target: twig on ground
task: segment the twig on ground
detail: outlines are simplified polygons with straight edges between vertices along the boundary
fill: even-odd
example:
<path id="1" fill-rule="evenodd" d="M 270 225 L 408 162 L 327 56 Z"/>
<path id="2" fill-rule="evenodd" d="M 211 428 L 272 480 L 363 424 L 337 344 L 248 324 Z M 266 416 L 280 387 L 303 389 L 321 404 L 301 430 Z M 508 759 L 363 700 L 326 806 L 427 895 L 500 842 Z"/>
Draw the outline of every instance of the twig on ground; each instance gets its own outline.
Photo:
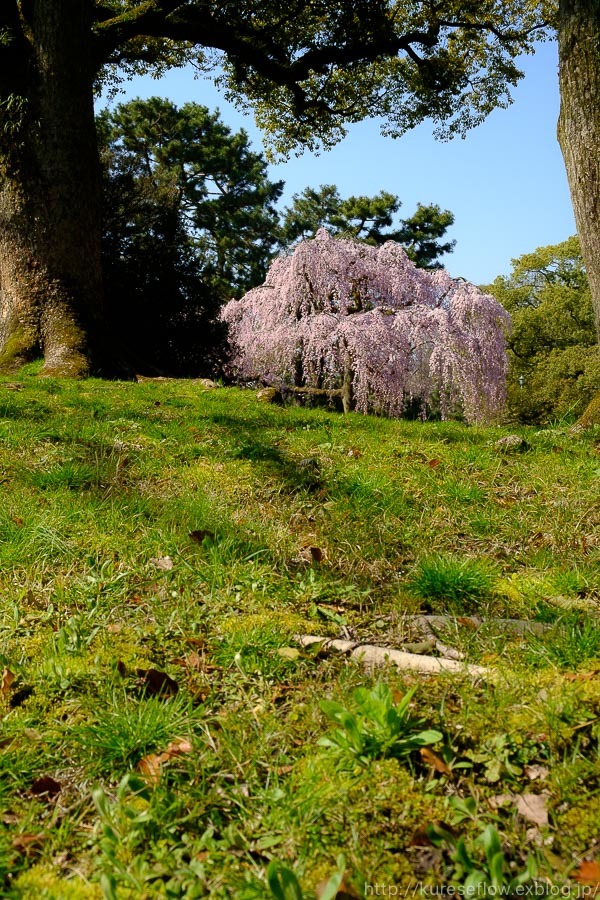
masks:
<path id="1" fill-rule="evenodd" d="M 363 662 L 367 666 L 375 667 L 389 663 L 395 664 L 399 669 L 416 671 L 428 674 L 439 674 L 444 672 L 461 673 L 476 676 L 492 676 L 494 671 L 478 665 L 469 664 L 452 659 L 430 657 L 379 646 L 312 635 L 296 635 L 294 639 L 303 646 L 308 647 L 320 643 L 322 651 L 336 650 Z"/>

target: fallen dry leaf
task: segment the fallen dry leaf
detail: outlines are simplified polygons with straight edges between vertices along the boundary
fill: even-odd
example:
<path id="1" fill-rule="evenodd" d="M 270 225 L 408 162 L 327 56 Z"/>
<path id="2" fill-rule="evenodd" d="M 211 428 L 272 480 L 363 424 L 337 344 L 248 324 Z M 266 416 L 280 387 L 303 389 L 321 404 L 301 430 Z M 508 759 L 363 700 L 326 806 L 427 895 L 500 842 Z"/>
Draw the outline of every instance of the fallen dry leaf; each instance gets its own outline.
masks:
<path id="1" fill-rule="evenodd" d="M 549 821 L 547 805 L 548 801 L 548 794 L 534 794 L 526 793 L 518 797 L 517 806 L 517 811 L 523 818 L 540 828 L 547 826 Z"/>
<path id="2" fill-rule="evenodd" d="M 4 667 L 0 684 L 0 692 L 7 693 L 17 677 L 6 667 Z"/>
<path id="3" fill-rule="evenodd" d="M 593 895 L 587 896 L 595 896 L 600 890 L 600 866 L 596 860 L 592 861 L 583 860 L 578 869 L 571 873 L 571 878 L 580 884 L 594 886 L 596 890 Z"/>
<path id="4" fill-rule="evenodd" d="M 149 784 L 154 785 L 158 784 L 160 780 L 162 769 L 162 764 L 175 757 L 191 752 L 193 748 L 191 742 L 187 739 L 181 738 L 175 740 L 168 745 L 166 750 L 158 754 L 150 754 L 140 759 L 136 767 L 137 770 Z"/>
<path id="5" fill-rule="evenodd" d="M 489 798 L 489 803 L 491 807 L 495 809 L 510 804 L 516 805 L 517 812 L 524 819 L 540 828 L 547 826 L 549 822 L 547 806 L 548 798 L 549 794 L 545 792 L 540 794 L 525 793 L 521 795 L 511 794 L 505 794 L 499 795 Z"/>
<path id="6" fill-rule="evenodd" d="M 146 696 L 166 697 L 175 695 L 179 689 L 178 683 L 165 672 L 153 668 L 147 669 L 137 668 L 136 673 Z"/>
<path id="7" fill-rule="evenodd" d="M 440 756 L 430 749 L 426 747 L 422 747 L 419 752 L 422 760 L 427 764 L 434 768 L 434 770 L 441 774 L 451 776 L 452 770 Z"/>
<path id="8" fill-rule="evenodd" d="M 12 848 L 22 855 L 29 855 L 39 851 L 46 838 L 46 835 L 42 833 L 36 834 L 24 834 L 15 836 L 12 841 Z"/>

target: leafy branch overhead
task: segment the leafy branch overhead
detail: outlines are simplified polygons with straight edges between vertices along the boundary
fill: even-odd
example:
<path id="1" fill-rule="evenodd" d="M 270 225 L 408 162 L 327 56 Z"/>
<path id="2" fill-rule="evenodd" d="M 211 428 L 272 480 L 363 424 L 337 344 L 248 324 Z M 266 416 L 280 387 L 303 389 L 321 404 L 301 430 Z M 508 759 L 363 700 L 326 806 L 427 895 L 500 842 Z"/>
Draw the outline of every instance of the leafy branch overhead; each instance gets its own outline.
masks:
<path id="1" fill-rule="evenodd" d="M 478 123 L 493 107 L 510 103 L 510 90 L 522 76 L 515 59 L 554 32 L 555 5 L 551 3 L 448 2 L 408 4 L 393 2 L 332 2 L 246 3 L 176 2 L 172 0 L 102 0 L 93 6 L 93 64 L 98 75 L 105 78 L 107 66 L 131 68 L 178 65 L 190 59 L 204 72 L 223 64 L 222 84 L 242 104 L 249 100 L 257 109 L 259 121 L 271 134 L 276 151 L 286 151 L 309 138 L 330 143 L 342 134 L 345 124 L 374 114 L 386 118 L 389 133 L 400 134 L 424 118 L 431 118 L 449 134 L 460 133 Z M 1 53 L 26 50 L 26 33 L 34 14 L 27 14 L 28 4 L 13 3 L 0 15 L 0 24 L 14 36 L 13 43 Z"/>
<path id="2" fill-rule="evenodd" d="M 423 119 L 431 118 L 449 134 L 461 133 L 479 122 L 493 107 L 510 103 L 510 90 L 522 75 L 514 59 L 551 34 L 554 8 L 552 3 L 447 2 L 408 4 L 394 2 L 324 3 L 253 3 L 180 3 L 164 1 L 143 3 L 106 3 L 96 5 L 96 56 L 98 69 L 107 64 L 129 65 L 192 58 L 203 71 L 223 63 L 222 84 L 241 105 L 251 101 L 277 152 L 288 152 L 297 142 L 336 141 L 347 123 L 373 115 L 382 116 L 390 133 L 400 134 Z"/>

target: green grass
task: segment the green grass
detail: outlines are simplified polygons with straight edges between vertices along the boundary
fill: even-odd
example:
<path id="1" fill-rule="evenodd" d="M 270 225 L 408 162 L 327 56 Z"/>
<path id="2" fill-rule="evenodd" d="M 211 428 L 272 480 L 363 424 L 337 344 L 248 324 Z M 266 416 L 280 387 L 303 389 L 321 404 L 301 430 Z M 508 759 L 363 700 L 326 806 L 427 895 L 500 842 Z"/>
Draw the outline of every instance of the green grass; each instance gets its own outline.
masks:
<path id="1" fill-rule="evenodd" d="M 0 652 L 2 723 L 0 748 L 0 895 L 17 898 L 265 898 L 285 889 L 312 899 L 320 882 L 353 884 L 357 896 L 369 896 L 368 885 L 464 887 L 469 872 L 504 867 L 506 883 L 534 869 L 552 885 L 567 885 L 577 860 L 595 851 L 600 815 L 600 629 L 599 430 L 519 429 L 531 449 L 515 455 L 500 453 L 494 445 L 509 429 L 389 420 L 259 404 L 252 393 L 226 388 L 203 392 L 191 381 L 123 383 L 40 380 L 26 368 L 15 391 L 0 380 Z M 391 669 L 372 672 L 345 656 L 300 647 L 295 634 L 318 634 L 399 648 L 420 639 L 410 617 L 420 612 L 459 618 L 440 637 L 465 657 L 497 672 L 486 682 L 461 675 L 424 677 Z M 526 833 L 531 824 L 494 796 L 546 792 L 549 821 L 537 843 Z M 549 627 L 543 634 L 509 635 L 494 618 L 532 619 Z M 439 831 L 436 848 L 421 846 L 427 827 L 440 822 L 452 831 Z M 459 619 L 475 613 L 490 620 L 477 632 Z M 389 751 L 402 739 L 407 753 Z"/>

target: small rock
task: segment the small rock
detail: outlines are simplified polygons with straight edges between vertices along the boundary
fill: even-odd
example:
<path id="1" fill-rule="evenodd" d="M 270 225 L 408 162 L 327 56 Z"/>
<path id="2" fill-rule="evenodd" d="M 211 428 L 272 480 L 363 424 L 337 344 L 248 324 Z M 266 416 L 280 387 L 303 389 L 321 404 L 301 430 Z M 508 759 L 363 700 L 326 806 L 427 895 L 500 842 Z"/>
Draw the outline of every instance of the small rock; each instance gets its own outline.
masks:
<path id="1" fill-rule="evenodd" d="M 168 555 L 163 557 L 151 558 L 149 561 L 151 565 L 162 571 L 168 571 L 172 570 L 174 565 L 172 559 Z"/>
<path id="2" fill-rule="evenodd" d="M 256 396 L 257 401 L 264 403 L 277 404 L 282 403 L 282 396 L 279 390 L 273 387 L 266 387 L 257 391 Z"/>
<path id="3" fill-rule="evenodd" d="M 495 448 L 503 452 L 523 452 L 529 449 L 529 445 L 523 438 L 516 434 L 512 434 L 504 437 L 495 442 Z"/>

